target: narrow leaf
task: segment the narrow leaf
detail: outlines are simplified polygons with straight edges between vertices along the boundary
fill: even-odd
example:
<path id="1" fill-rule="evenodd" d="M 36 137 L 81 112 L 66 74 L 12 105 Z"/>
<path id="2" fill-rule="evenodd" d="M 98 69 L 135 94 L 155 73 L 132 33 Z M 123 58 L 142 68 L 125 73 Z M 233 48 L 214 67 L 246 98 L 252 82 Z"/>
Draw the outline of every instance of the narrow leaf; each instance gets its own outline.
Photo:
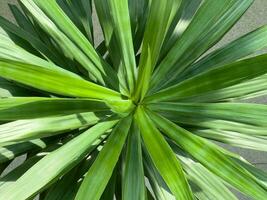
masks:
<path id="1" fill-rule="evenodd" d="M 137 200 L 135 199 L 144 200 L 146 199 L 145 181 L 144 178 L 144 174 L 142 158 L 141 139 L 140 132 L 138 128 L 136 123 L 133 123 L 129 133 L 127 142 L 125 160 L 123 172 L 122 184 L 123 188 L 122 189 L 122 193 L 123 199 L 132 200 Z"/>
<path id="2" fill-rule="evenodd" d="M 147 102 L 172 101 L 183 100 L 192 97 L 196 97 L 195 100 L 196 101 L 198 96 L 206 93 L 212 93 L 212 92 L 223 88 L 232 86 L 242 82 L 247 81 L 260 76 L 266 73 L 267 71 L 266 65 L 267 61 L 267 55 L 262 55 L 252 58 L 251 58 L 216 68 L 204 73 L 199 74 L 199 75 L 181 82 L 173 86 L 160 91 L 155 94 L 148 97 L 146 99 Z M 210 101 L 207 98 L 206 101 Z"/>
<path id="3" fill-rule="evenodd" d="M 106 117 L 105 113 L 94 113 L 90 112 L 88 113 L 81 113 L 70 115 L 58 117 L 39 118 L 27 120 L 20 120 L 0 125 L 0 144 L 1 146 L 14 143 L 25 141 L 38 138 L 47 137 L 73 130 L 83 127 L 87 127 L 91 125 L 96 124 L 102 118 Z"/>
<path id="4" fill-rule="evenodd" d="M 151 83 L 151 91 L 155 91 L 171 82 L 180 73 L 196 60 L 204 53 L 225 34 L 251 5 L 254 0 L 205 0 L 201 5 L 190 24 L 179 40 L 175 43 L 173 47 L 164 59 L 160 64 L 154 74 Z"/>
<path id="5" fill-rule="evenodd" d="M 72 114 L 86 112 L 104 111 L 108 111 L 109 107 L 105 103 L 101 101 L 86 99 L 59 98 L 54 98 L 32 97 L 15 97 L 13 98 L 8 98 L 0 99 L 0 121 L 9 121 L 23 119 L 28 119 L 45 117 L 52 116 L 59 116 Z"/>
<path id="6" fill-rule="evenodd" d="M 151 158 L 157 169 L 170 189 L 174 196 L 178 199 L 194 199 L 190 189 L 186 179 L 182 168 L 180 163 L 175 156 L 175 155 L 166 141 L 159 131 L 148 117 L 142 108 L 138 107 L 135 115 L 135 119 L 140 129 L 141 133 L 145 146 L 148 151 Z"/>
<path id="7" fill-rule="evenodd" d="M 1 195 L 6 197 L 7 200 L 24 200 L 34 196 L 52 181 L 59 177 L 75 166 L 78 163 L 91 151 L 96 147 L 93 147 L 101 142 L 97 139 L 116 124 L 118 120 L 111 120 L 100 123 L 86 131 L 82 134 L 73 139 L 69 142 L 50 154 L 46 156 L 38 162 L 26 172 L 15 182 L 7 186 L 3 185 L 0 188 Z M 40 169 L 48 173 L 40 173 Z"/>
<path id="8" fill-rule="evenodd" d="M 128 134 L 131 124 L 132 120 L 132 116 L 128 116 L 120 121 L 118 124 L 113 130 L 111 134 L 103 148 L 100 152 L 97 158 L 88 172 L 76 196 L 75 200 L 92 199 L 99 200 L 110 178 L 118 160 Z"/>
<path id="9" fill-rule="evenodd" d="M 237 188 L 237 189 L 255 199 L 263 200 L 267 198 L 267 191 L 266 187 L 261 184 L 255 177 L 241 166 L 228 157 L 224 155 L 221 148 L 211 143 L 206 140 L 196 136 L 166 119 L 156 114 L 149 112 L 150 115 L 159 128 L 179 146 L 191 155 L 208 169 L 215 174 L 223 179 L 228 183 Z"/>

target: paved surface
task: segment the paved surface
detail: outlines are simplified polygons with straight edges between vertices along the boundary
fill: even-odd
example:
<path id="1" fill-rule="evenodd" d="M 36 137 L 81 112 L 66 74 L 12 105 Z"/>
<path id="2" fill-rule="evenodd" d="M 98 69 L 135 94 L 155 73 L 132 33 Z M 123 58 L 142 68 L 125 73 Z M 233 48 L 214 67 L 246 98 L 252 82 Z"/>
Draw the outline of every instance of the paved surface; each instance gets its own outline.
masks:
<path id="1" fill-rule="evenodd" d="M 256 0 L 252 6 L 240 20 L 229 32 L 215 47 L 216 48 L 233 40 L 253 30 L 262 25 L 267 24 L 267 0 Z M 230 149 L 240 154 L 251 162 L 255 164 L 259 168 L 267 170 L 267 154 L 265 153 L 253 151 L 249 151 L 236 148 L 232 148 Z M 0 15 L 8 18 L 13 21 L 13 18 L 10 13 L 8 7 L 8 3 L 16 3 L 16 0 L 0 0 Z M 99 27 L 95 30 L 96 39 L 95 39 L 98 44 L 101 39 L 101 31 Z M 261 103 L 267 103 L 267 97 L 262 97 L 257 99 L 253 100 L 254 102 Z M 239 199 L 244 200 L 248 200 L 245 198 L 241 195 L 239 195 Z M 20 162 L 19 159 L 13 166 Z M 95 19 L 95 25 L 97 22 Z M 267 53 L 267 50 L 263 51 Z"/>

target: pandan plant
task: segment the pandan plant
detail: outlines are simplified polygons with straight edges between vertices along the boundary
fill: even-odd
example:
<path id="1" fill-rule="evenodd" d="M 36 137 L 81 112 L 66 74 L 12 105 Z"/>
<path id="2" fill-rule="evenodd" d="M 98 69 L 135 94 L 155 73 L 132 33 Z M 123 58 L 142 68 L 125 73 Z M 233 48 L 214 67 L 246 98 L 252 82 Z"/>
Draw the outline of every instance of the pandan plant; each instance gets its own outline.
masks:
<path id="1" fill-rule="evenodd" d="M 16 24 L 0 17 L 1 32 L 0 39 L 0 164 L 0 169 L 3 173 L 0 180 L 0 200 L 22 200 L 38 198 L 44 200 L 212 200 L 236 200 L 235 189 L 254 200 L 267 200 L 267 174 L 228 149 L 226 145 L 267 152 L 267 106 L 248 102 L 243 100 L 267 94 L 267 54 L 255 56 L 255 52 L 267 46 L 267 26 L 262 27 L 216 50 L 209 51 L 227 32 L 238 20 L 252 4 L 254 0 L 94 0 L 19 0 L 20 8 L 10 5 Z M 98 46 L 94 42 L 94 27 L 98 26 L 92 18 L 94 12 L 98 18 L 102 29 L 104 39 Z M 15 158 L 22 155 L 26 156 L 25 161 L 13 170 L 7 167 Z"/>

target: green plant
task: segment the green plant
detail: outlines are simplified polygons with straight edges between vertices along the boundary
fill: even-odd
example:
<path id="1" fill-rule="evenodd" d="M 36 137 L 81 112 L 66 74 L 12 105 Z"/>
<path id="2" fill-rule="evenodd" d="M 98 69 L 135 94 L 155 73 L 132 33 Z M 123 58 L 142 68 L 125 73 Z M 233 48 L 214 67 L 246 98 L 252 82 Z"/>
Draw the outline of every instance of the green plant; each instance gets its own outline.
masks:
<path id="1" fill-rule="evenodd" d="M 0 142 L 0 173 L 19 155 L 27 154 L 27 160 L 0 179 L 0 199 L 11 200 L 33 199 L 38 193 L 43 200 L 84 200 L 113 199 L 115 195 L 117 200 L 167 200 L 172 199 L 227 200 L 238 199 L 228 189 L 232 187 L 257 200 L 267 200 L 267 174 L 237 155 L 214 143 L 214 141 L 238 147 L 262 151 L 267 151 L 267 105 L 244 103 L 242 100 L 262 95 L 267 92 L 267 54 L 246 58 L 255 52 L 267 46 L 267 26 L 262 27 L 232 42 L 221 48 L 203 56 L 233 25 L 252 4 L 253 0 L 100 0 L 94 2 L 105 40 L 95 48 L 93 35 L 92 0 L 20 0 L 21 10 L 12 4 L 10 7 L 18 26 L 1 17 L 0 50 Z"/>

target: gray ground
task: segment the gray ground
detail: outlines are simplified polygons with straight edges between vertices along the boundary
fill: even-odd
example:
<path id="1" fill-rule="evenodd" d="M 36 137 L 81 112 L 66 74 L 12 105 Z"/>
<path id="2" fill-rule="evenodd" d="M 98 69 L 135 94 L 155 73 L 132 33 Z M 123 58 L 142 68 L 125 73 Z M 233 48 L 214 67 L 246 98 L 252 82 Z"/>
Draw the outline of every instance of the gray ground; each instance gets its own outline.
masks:
<path id="1" fill-rule="evenodd" d="M 258 27 L 262 25 L 267 24 L 267 0 L 255 0 L 255 1 L 251 8 L 247 12 L 240 20 L 223 39 L 215 48 L 227 43 L 244 34 L 253 30 Z M 255 164 L 259 168 L 267 170 L 267 157 L 266 153 L 258 152 L 254 151 L 250 151 L 234 148 L 230 148 L 241 155 L 251 162 Z M 0 15 L 8 18 L 11 20 L 13 20 L 8 8 L 8 3 L 16 3 L 16 0 L 0 0 Z M 267 103 L 267 97 L 261 97 L 263 98 L 258 98 L 252 101 L 259 103 Z M 100 27 L 96 31 L 96 41 L 100 41 L 101 34 Z M 245 198 L 241 195 L 238 195 L 241 200 L 248 200 Z M 20 163 L 21 159 L 14 164 Z"/>

